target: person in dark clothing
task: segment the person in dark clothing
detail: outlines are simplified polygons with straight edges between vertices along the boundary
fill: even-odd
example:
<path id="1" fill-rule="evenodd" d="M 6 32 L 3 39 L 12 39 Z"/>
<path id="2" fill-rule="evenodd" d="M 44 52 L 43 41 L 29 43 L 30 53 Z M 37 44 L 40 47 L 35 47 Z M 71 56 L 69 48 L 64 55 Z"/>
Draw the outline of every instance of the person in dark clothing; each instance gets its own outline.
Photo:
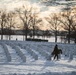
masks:
<path id="1" fill-rule="evenodd" d="M 52 54 L 54 57 L 55 60 L 57 58 L 58 61 L 58 53 L 59 55 L 58 45 L 56 44 L 52 53 Z"/>

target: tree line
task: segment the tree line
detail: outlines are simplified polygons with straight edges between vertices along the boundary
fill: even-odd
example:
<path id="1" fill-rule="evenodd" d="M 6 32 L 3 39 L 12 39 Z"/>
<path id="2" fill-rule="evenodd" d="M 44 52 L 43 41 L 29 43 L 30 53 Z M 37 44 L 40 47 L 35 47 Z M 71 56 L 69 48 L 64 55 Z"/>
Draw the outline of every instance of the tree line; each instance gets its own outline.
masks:
<path id="1" fill-rule="evenodd" d="M 40 30 L 41 26 L 43 26 L 43 19 L 39 16 L 40 12 L 41 11 L 38 11 L 35 7 L 31 6 L 30 7 L 26 6 L 22 6 L 21 8 L 17 8 L 13 11 L 9 11 L 9 12 L 2 10 L 0 12 L 0 25 L 1 33 L 0 31 L 1 35 L 1 40 L 3 40 L 3 37 L 4 29 L 8 29 L 8 32 L 7 32 L 9 36 L 9 40 L 11 40 L 11 37 L 10 37 L 13 32 L 11 31 L 20 25 L 19 24 L 20 22 L 21 26 L 22 27 L 23 27 L 22 29 L 24 30 L 25 38 L 25 40 L 27 40 L 27 36 L 30 28 L 31 29 L 33 30 L 33 39 L 35 38 L 34 35 L 36 34 L 36 30 Z M 62 30 L 67 32 L 66 37 L 68 39 L 68 43 L 70 43 L 70 39 L 73 38 L 74 38 L 75 44 L 76 42 L 76 8 L 71 8 L 68 10 L 57 13 L 50 13 L 50 15 L 43 18 L 48 22 L 49 27 L 52 32 L 53 33 L 54 33 L 55 38 L 55 42 L 57 42 L 57 38 L 58 34 L 59 31 L 63 31 Z"/>

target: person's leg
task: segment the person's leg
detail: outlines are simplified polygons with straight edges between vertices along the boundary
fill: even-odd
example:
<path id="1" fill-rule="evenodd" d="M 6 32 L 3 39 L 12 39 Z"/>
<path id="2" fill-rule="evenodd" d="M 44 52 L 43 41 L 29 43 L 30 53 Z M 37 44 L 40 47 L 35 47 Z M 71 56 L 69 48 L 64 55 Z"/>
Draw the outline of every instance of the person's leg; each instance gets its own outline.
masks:
<path id="1" fill-rule="evenodd" d="M 54 57 L 54 61 L 56 57 L 56 56 L 55 54 Z"/>

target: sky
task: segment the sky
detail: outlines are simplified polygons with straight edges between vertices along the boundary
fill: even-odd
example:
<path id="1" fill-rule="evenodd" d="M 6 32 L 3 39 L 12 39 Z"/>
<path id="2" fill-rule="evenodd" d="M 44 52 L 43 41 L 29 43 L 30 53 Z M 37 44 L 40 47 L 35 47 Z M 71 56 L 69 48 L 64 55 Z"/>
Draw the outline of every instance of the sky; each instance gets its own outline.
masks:
<path id="1" fill-rule="evenodd" d="M 71 2 L 69 1 L 67 2 L 63 0 L 55 0 L 57 1 L 50 0 L 50 3 L 49 0 L 0 0 L 0 9 L 9 11 L 13 11 L 15 8 L 18 8 L 24 5 L 28 5 L 26 6 L 30 5 L 34 5 L 33 6 L 38 8 L 40 10 L 41 14 L 40 15 L 42 18 L 47 16 L 51 13 L 56 13 L 62 11 L 62 8 L 65 8 L 67 4 L 70 5 L 75 4 L 73 5 L 75 5 L 76 2 L 72 2 L 71 0 Z M 73 4 L 71 4 L 71 3 L 72 3 Z M 45 28 L 45 27 L 44 26 L 44 28 Z"/>
<path id="2" fill-rule="evenodd" d="M 14 10 L 14 8 L 18 8 L 22 6 L 23 5 L 30 5 L 28 4 L 34 5 L 38 7 L 39 7 L 41 13 L 45 15 L 50 12 L 57 12 L 61 11 L 61 9 L 66 7 L 67 4 L 71 6 L 72 4 L 74 6 L 76 3 L 76 1 L 70 1 L 66 2 L 65 0 L 55 0 L 57 1 L 49 0 L 0 0 L 0 8 L 6 10 L 4 9 L 10 10 Z"/>
<path id="3" fill-rule="evenodd" d="M 48 11 L 55 12 L 55 11 L 59 11 L 59 8 L 62 8 L 58 6 L 47 6 L 40 1 L 42 0 L 0 0 L 0 8 L 7 9 L 8 10 L 12 10 L 17 7 L 19 7 L 26 4 L 32 4 L 33 6 L 33 4 L 39 7 L 41 11 L 41 12 Z M 54 4 L 54 3 L 53 2 L 53 4 Z M 56 10 L 56 9 L 57 9 L 58 10 Z"/>
<path id="4" fill-rule="evenodd" d="M 76 1 L 71 1 L 59 0 L 53 1 L 55 0 L 0 0 L 0 8 L 4 10 L 7 9 L 8 11 L 11 10 L 15 10 L 13 9 L 18 8 L 22 6 L 23 5 L 27 5 L 27 6 L 31 4 L 32 5 L 34 5 L 40 9 L 41 15 L 46 16 L 47 16 L 47 12 L 49 15 L 50 12 L 54 13 L 54 12 L 58 13 L 57 12 L 61 11 L 61 9 L 66 7 L 67 5 L 67 4 L 71 6 L 72 4 L 73 6 L 76 5 Z"/>

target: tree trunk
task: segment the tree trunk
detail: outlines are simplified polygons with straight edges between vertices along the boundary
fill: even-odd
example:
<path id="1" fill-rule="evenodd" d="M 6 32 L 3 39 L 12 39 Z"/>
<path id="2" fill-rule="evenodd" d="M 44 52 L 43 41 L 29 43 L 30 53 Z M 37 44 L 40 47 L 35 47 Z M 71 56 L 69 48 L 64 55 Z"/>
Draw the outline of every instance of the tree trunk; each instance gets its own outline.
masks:
<path id="1" fill-rule="evenodd" d="M 11 35 L 9 35 L 9 40 L 11 40 Z"/>
<path id="2" fill-rule="evenodd" d="M 68 42 L 70 45 L 70 37 L 68 37 Z"/>
<path id="3" fill-rule="evenodd" d="M 74 41 L 75 43 L 76 45 L 76 37 Z"/>
<path id="4" fill-rule="evenodd" d="M 55 33 L 55 43 L 57 43 L 57 30 Z"/>
<path id="5" fill-rule="evenodd" d="M 33 25 L 33 40 L 35 37 L 35 29 Z"/>
<path id="6" fill-rule="evenodd" d="M 68 42 L 70 45 L 70 30 L 69 28 L 68 37 Z"/>
<path id="7" fill-rule="evenodd" d="M 27 38 L 28 28 L 26 28 L 25 33 L 25 40 L 27 40 Z"/>
<path id="8" fill-rule="evenodd" d="M 57 43 L 57 36 L 55 36 L 55 43 Z"/>
<path id="9" fill-rule="evenodd" d="M 3 27 L 2 25 L 1 32 L 1 40 L 3 40 Z"/>
<path id="10" fill-rule="evenodd" d="M 1 40 L 3 40 L 3 34 L 1 34 Z"/>

